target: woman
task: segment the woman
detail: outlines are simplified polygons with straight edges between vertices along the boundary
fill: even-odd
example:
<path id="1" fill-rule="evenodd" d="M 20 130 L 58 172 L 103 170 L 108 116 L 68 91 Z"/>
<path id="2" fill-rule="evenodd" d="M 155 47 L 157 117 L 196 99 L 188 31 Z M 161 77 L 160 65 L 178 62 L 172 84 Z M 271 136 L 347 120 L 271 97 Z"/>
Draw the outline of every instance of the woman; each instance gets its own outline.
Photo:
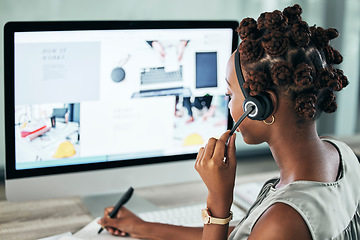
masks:
<path id="1" fill-rule="evenodd" d="M 245 119 L 238 129 L 246 143 L 251 144 L 268 143 L 280 171 L 280 178 L 266 182 L 256 201 L 244 218 L 235 229 L 228 226 L 227 220 L 232 202 L 236 163 L 235 150 L 235 134 L 231 137 L 227 148 L 225 145 L 229 136 L 229 130 L 218 139 L 211 138 L 207 145 L 199 150 L 195 167 L 208 188 L 207 207 L 206 214 L 220 219 L 221 224 L 205 224 L 203 229 L 191 228 L 144 222 L 124 208 L 118 215 L 118 219 L 101 219 L 100 224 L 109 227 L 110 232 L 117 235 L 123 235 L 127 232 L 130 236 L 151 239 L 228 239 L 295 239 L 360 239 L 360 191 L 358 185 L 360 181 L 360 165 L 355 155 L 346 145 L 335 140 L 321 138 L 317 135 L 315 119 L 322 111 L 329 113 L 336 111 L 336 101 L 334 91 L 339 91 L 349 83 L 341 71 L 332 65 L 342 63 L 342 55 L 329 45 L 329 40 L 338 37 L 338 32 L 334 29 L 325 29 L 318 27 L 310 27 L 301 18 L 302 9 L 298 4 L 283 10 L 261 14 L 257 21 L 251 18 L 244 19 L 237 30 L 242 40 L 237 51 L 231 57 L 227 65 L 228 94 L 230 97 L 229 108 L 234 121 L 238 120 L 243 113 L 244 92 L 254 96 L 265 95 L 269 100 L 272 109 L 264 121 Z M 235 73 L 238 67 L 246 82 L 241 86 L 239 82 L 241 77 Z M 237 56 L 240 63 L 234 63 Z M 109 213 L 110 209 L 106 209 L 105 216 Z"/>

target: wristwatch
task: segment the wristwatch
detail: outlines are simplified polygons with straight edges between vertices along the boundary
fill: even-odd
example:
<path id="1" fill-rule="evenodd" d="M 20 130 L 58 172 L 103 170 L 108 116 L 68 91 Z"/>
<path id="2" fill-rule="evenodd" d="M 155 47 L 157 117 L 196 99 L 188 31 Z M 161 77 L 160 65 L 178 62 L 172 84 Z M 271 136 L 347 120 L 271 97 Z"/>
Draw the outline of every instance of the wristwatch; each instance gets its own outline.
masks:
<path id="1" fill-rule="evenodd" d="M 216 224 L 223 225 L 227 224 L 232 220 L 233 216 L 233 212 L 231 210 L 230 212 L 230 216 L 224 219 L 222 218 L 218 218 L 212 217 L 210 212 L 208 208 L 204 208 L 206 209 L 202 209 L 202 217 L 204 224 Z"/>

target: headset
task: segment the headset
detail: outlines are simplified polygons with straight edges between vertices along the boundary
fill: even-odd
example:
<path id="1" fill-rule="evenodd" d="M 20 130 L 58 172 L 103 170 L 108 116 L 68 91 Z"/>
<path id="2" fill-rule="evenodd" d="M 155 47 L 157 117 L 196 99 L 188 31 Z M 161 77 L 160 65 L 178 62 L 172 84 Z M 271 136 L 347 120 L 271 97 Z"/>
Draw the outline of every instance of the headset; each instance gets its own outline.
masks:
<path id="1" fill-rule="evenodd" d="M 245 81 L 242 73 L 240 61 L 239 50 L 237 49 L 234 57 L 236 74 L 242 92 L 245 98 L 243 105 L 243 110 L 244 112 L 237 122 L 235 124 L 231 130 L 226 144 L 228 144 L 230 138 L 233 134 L 242 121 L 247 117 L 253 120 L 261 121 L 266 119 L 270 116 L 274 109 L 273 103 L 269 94 L 265 92 L 252 97 L 248 92 L 243 89 L 243 85 Z"/>
<path id="2" fill-rule="evenodd" d="M 257 120 L 261 121 L 266 119 L 270 116 L 274 109 L 274 107 L 271 98 L 269 94 L 265 92 L 257 95 L 255 96 L 250 96 L 250 94 L 242 87 L 245 82 L 242 72 L 240 61 L 239 50 L 237 49 L 235 53 L 235 68 L 238 81 L 242 92 L 245 98 L 243 105 L 244 114 L 248 112 L 248 117 L 253 120 Z M 248 108 L 252 105 L 254 109 L 250 112 Z"/>
<path id="3" fill-rule="evenodd" d="M 239 49 L 237 49 L 234 57 L 236 74 L 242 92 L 245 98 L 243 105 L 243 109 L 244 113 L 242 115 L 232 128 L 226 143 L 226 147 L 228 145 L 230 138 L 243 120 L 247 117 L 253 120 L 261 121 L 266 119 L 270 116 L 274 109 L 273 103 L 269 94 L 265 92 L 252 97 L 243 87 L 245 81 L 243 76 L 240 62 Z M 226 156 L 223 160 L 226 161 Z"/>

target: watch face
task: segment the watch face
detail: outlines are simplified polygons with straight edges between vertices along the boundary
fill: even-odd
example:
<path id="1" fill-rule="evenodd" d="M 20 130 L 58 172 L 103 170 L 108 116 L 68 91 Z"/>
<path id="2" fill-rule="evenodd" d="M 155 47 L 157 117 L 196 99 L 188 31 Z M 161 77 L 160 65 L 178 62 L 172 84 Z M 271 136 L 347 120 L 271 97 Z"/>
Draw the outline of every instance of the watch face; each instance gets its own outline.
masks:
<path id="1" fill-rule="evenodd" d="M 209 214 L 207 210 L 208 209 L 202 209 L 202 216 L 203 222 L 204 224 L 208 224 L 210 219 Z"/>

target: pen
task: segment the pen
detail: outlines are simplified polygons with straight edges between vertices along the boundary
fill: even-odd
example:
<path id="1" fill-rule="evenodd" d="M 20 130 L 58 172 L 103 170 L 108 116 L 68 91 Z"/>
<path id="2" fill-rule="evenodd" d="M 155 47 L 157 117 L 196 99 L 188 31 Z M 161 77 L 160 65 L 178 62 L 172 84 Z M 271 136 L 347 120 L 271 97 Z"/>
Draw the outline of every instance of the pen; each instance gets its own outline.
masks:
<path id="1" fill-rule="evenodd" d="M 114 218 L 120 209 L 131 197 L 133 193 L 134 190 L 131 186 L 120 199 L 114 207 L 112 211 L 110 212 L 108 216 L 111 218 Z M 100 234 L 104 228 L 102 226 L 97 233 Z"/>

